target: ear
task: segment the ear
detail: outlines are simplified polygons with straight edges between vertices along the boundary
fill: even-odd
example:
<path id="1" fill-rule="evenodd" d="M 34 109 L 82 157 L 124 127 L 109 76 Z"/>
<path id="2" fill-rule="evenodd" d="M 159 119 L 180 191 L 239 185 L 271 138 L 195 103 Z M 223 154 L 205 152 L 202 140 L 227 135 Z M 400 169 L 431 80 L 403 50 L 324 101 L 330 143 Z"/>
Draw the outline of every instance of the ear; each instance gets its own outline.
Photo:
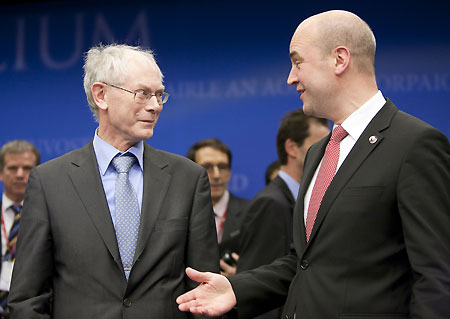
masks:
<path id="1" fill-rule="evenodd" d="M 108 106 L 105 98 L 106 96 L 105 84 L 104 84 L 100 82 L 96 82 L 92 85 L 91 89 L 92 95 L 95 102 L 98 107 L 103 110 L 106 110 Z"/>
<path id="2" fill-rule="evenodd" d="M 297 153 L 299 148 L 297 144 L 292 140 L 291 139 L 287 139 L 285 142 L 285 150 L 289 157 L 297 158 Z"/>
<path id="3" fill-rule="evenodd" d="M 345 47 L 341 46 L 337 46 L 333 51 L 333 52 L 335 59 L 335 71 L 336 75 L 341 75 L 347 68 L 350 62 L 351 55 L 349 50 Z"/>

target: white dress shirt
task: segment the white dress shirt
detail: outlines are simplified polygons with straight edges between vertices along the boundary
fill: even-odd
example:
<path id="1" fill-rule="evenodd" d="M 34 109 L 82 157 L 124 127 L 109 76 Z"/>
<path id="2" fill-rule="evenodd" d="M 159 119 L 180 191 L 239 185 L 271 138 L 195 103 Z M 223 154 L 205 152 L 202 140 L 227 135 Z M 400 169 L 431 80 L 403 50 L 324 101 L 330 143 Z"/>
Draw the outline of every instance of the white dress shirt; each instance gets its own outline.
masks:
<path id="1" fill-rule="evenodd" d="M 340 153 L 336 171 L 337 172 L 363 132 L 375 116 L 381 109 L 386 102 L 380 90 L 375 95 L 354 112 L 341 124 L 348 134 L 340 143 Z M 306 225 L 307 213 L 312 192 L 323 158 L 322 159 L 317 168 L 306 193 L 304 199 L 304 221 Z M 336 126 L 338 125 L 334 125 L 333 130 Z"/>

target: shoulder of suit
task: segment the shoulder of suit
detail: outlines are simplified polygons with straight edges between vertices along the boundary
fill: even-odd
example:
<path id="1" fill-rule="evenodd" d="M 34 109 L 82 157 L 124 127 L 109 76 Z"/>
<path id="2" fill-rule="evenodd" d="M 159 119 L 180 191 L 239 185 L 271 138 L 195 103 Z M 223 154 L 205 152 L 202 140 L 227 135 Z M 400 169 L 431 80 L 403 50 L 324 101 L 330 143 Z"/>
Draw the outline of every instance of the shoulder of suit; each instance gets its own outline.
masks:
<path id="1" fill-rule="evenodd" d="M 90 157 L 95 156 L 94 149 L 93 151 L 92 143 L 89 143 L 84 146 L 78 149 L 71 151 L 60 156 L 42 163 L 35 168 L 36 170 L 44 172 L 46 171 L 53 172 L 59 168 L 62 168 L 75 162 L 75 163 L 85 161 L 89 159 Z"/>
<path id="2" fill-rule="evenodd" d="M 285 182 L 278 176 L 271 182 L 267 185 L 253 198 L 251 202 L 253 203 L 257 201 L 276 201 L 284 204 L 288 202 L 286 195 L 286 190 L 290 192 Z"/>

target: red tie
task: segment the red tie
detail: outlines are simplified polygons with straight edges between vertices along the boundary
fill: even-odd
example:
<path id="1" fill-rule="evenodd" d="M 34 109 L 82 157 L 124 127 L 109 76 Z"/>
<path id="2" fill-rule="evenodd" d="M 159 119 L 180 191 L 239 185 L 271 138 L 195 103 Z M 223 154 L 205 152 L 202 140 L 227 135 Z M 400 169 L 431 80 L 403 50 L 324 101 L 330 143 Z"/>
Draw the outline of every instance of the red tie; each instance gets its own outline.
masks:
<path id="1" fill-rule="evenodd" d="M 340 152 L 340 143 L 348 134 L 342 126 L 337 126 L 332 133 L 330 140 L 327 144 L 321 167 L 320 167 L 312 192 L 307 213 L 306 226 L 306 239 L 309 240 L 316 217 L 323 197 L 335 174 Z"/>

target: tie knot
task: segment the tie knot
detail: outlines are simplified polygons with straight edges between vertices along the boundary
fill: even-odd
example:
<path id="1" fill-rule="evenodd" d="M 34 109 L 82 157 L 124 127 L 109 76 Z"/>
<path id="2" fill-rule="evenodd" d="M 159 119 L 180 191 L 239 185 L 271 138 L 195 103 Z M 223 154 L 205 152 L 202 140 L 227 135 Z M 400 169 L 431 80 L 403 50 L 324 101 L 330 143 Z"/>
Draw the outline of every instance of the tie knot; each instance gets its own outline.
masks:
<path id="1" fill-rule="evenodd" d="M 333 130 L 332 135 L 330 140 L 335 141 L 333 142 L 340 143 L 348 134 L 348 132 L 340 125 Z"/>
<path id="2" fill-rule="evenodd" d="M 15 215 L 19 214 L 21 211 L 22 206 L 20 205 L 11 205 L 11 209 L 14 211 Z"/>
<path id="3" fill-rule="evenodd" d="M 136 157 L 132 154 L 128 153 L 125 154 L 120 156 L 116 156 L 112 161 L 112 165 L 119 174 L 122 173 L 128 173 L 136 161 Z"/>

